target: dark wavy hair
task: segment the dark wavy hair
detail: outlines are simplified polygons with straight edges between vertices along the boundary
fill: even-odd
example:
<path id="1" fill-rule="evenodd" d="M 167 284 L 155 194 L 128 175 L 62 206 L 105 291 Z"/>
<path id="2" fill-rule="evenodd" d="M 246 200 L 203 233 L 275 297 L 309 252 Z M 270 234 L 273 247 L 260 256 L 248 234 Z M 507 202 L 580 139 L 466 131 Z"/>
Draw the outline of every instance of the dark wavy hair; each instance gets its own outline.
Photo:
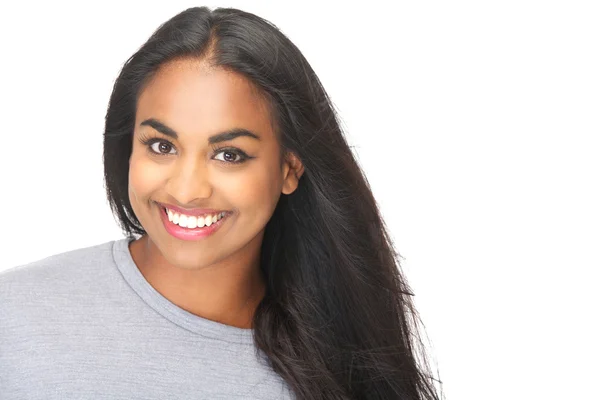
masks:
<path id="1" fill-rule="evenodd" d="M 140 91 L 162 64 L 176 58 L 201 58 L 214 66 L 241 74 L 255 84 L 268 101 L 282 152 L 294 152 L 304 164 L 304 173 L 295 192 L 281 197 L 266 227 L 261 252 L 261 268 L 267 283 L 266 294 L 256 310 L 253 321 L 255 346 L 266 355 L 273 370 L 281 376 L 298 399 L 439 399 L 431 373 L 419 332 L 420 320 L 411 300 L 412 293 L 401 272 L 399 259 L 368 183 L 343 134 L 331 101 L 314 71 L 296 46 L 271 23 L 253 14 L 236 9 L 199 7 L 187 9 L 161 25 L 143 46 L 126 61 L 114 85 L 107 112 L 104 136 L 104 179 L 110 206 L 125 234 L 129 236 L 146 234 L 134 213 L 128 198 L 128 172 L 137 101 Z"/>

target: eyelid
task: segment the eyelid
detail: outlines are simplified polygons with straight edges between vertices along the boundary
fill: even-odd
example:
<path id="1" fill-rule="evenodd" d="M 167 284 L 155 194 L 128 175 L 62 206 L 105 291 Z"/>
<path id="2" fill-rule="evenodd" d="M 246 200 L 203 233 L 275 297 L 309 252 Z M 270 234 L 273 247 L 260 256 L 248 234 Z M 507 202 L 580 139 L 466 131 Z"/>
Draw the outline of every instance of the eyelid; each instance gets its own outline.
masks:
<path id="1" fill-rule="evenodd" d="M 176 148 L 172 142 L 166 139 L 161 138 L 157 137 L 149 137 L 142 135 L 140 138 L 140 142 L 146 146 L 146 148 L 151 154 L 159 156 L 164 156 L 175 155 L 171 153 L 163 153 L 157 152 L 152 149 L 153 144 L 162 142 L 166 143 L 173 149 L 177 152 Z"/>
<path id="2" fill-rule="evenodd" d="M 227 164 L 241 164 L 254 157 L 248 156 L 244 151 L 238 148 L 234 147 L 220 147 L 220 148 L 213 144 L 212 148 L 215 155 L 220 153 L 229 152 L 235 154 L 241 159 L 237 161 L 233 161 L 215 160 L 222 163 Z M 214 160 L 214 155 L 213 158 Z"/>

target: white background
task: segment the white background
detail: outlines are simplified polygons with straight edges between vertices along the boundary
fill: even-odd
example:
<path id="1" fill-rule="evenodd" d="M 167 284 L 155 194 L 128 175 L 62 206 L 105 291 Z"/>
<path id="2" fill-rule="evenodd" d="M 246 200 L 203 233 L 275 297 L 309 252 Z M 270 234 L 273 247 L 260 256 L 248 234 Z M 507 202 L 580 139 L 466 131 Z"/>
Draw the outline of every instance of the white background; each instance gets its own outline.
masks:
<path id="1" fill-rule="evenodd" d="M 394 237 L 427 332 L 433 364 L 438 367 L 447 399 L 555 399 L 598 398 L 598 283 L 600 224 L 600 142 L 600 14 L 592 1 L 483 1 L 367 2 L 366 6 L 344 2 L 233 1 L 207 4 L 175 0 L 166 1 L 72 2 L 17 2 L 0 5 L 0 106 L 2 147 L 0 208 L 4 209 L 0 271 L 54 254 L 122 237 L 105 201 L 102 171 L 103 120 L 112 85 L 123 63 L 160 24 L 185 8 L 198 5 L 239 7 L 273 21 L 301 49 L 329 91 Z"/>

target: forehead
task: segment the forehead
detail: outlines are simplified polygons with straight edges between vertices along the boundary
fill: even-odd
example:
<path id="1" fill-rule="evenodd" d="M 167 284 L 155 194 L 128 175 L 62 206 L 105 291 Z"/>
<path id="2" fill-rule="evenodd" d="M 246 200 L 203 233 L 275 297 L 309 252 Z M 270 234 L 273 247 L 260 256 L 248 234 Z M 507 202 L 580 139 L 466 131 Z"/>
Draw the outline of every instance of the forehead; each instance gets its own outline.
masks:
<path id="1" fill-rule="evenodd" d="M 138 100 L 136 116 L 136 127 L 142 121 L 148 118 L 158 118 L 184 136 L 188 134 L 209 134 L 235 127 L 249 129 L 264 136 L 272 134 L 271 119 L 267 101 L 250 81 L 241 75 L 221 68 L 214 68 L 203 62 L 195 60 L 183 59 L 168 62 L 160 67 L 149 82 L 142 90 Z"/>

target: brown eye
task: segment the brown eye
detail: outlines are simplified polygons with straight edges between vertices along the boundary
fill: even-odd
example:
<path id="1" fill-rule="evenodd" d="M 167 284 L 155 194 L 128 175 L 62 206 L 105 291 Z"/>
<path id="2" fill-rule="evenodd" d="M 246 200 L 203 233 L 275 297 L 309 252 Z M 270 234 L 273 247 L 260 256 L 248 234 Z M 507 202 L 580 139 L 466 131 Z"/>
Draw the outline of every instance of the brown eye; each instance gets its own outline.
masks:
<path id="1" fill-rule="evenodd" d="M 171 150 L 174 150 L 172 145 L 167 142 L 162 141 L 160 142 L 156 142 L 151 145 L 151 147 L 152 151 L 158 154 L 171 154 Z"/>
<path id="2" fill-rule="evenodd" d="M 235 164 L 241 163 L 245 161 L 249 158 L 245 153 L 238 149 L 222 149 L 217 152 L 215 159 L 228 163 Z"/>
<path id="3" fill-rule="evenodd" d="M 230 152 L 223 152 L 224 156 L 224 160 L 226 161 L 235 162 L 236 160 L 237 154 Z"/>

